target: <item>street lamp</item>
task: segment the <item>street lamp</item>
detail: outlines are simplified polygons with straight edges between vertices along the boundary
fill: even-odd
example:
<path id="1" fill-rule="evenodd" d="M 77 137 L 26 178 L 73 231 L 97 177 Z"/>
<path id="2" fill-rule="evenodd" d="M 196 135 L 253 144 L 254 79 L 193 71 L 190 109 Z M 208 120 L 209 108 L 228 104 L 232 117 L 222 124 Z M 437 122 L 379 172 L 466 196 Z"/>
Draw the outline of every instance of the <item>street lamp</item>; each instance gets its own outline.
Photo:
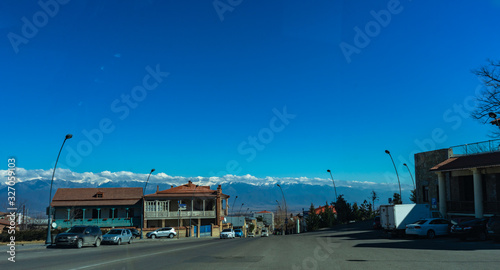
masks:
<path id="1" fill-rule="evenodd" d="M 288 216 L 287 215 L 287 206 L 285 197 L 282 189 L 280 185 L 278 183 L 277 185 L 280 189 L 282 194 L 285 206 L 285 235 L 287 231 Z"/>
<path id="2" fill-rule="evenodd" d="M 241 211 L 242 207 L 244 204 L 243 202 L 240 207 L 239 214 L 240 215 L 241 215 Z"/>
<path id="3" fill-rule="evenodd" d="M 409 168 L 407 164 L 406 163 L 402 164 L 406 167 L 407 167 L 408 170 L 410 174 L 412 180 L 413 186 L 414 184 L 414 189 L 416 189 L 415 183 L 413 177 Z"/>
<path id="4" fill-rule="evenodd" d="M 140 239 L 143 239 L 143 228 L 144 218 L 143 213 L 145 210 L 145 198 L 144 200 L 145 193 L 149 179 L 153 171 L 154 173 L 155 169 L 151 169 L 151 170 L 148 176 L 145 186 L 143 190 L 143 208 L 141 212 L 141 218 L 140 235 Z"/>
<path id="5" fill-rule="evenodd" d="M 497 114 L 493 112 L 489 112 L 488 115 L 490 118 L 495 119 L 489 123 L 493 124 L 491 125 L 496 125 L 500 127 L 498 120 L 500 119 L 497 118 Z"/>
<path id="6" fill-rule="evenodd" d="M 402 199 L 401 188 L 398 172 L 391 154 L 390 154 L 389 150 L 385 150 L 385 154 L 386 152 L 390 157 L 394 166 L 396 173 L 398 181 L 399 187 L 400 199 L 400 203 L 402 203 Z"/>
<path id="7" fill-rule="evenodd" d="M 195 192 L 198 186 L 199 185 L 195 185 L 195 189 L 194 187 L 191 203 L 191 211 L 189 223 L 189 237 L 191 237 L 191 231 L 192 223 L 191 225 L 193 212 L 193 207 Z"/>
<path id="8" fill-rule="evenodd" d="M 72 134 L 67 134 L 63 142 L 57 157 L 52 176 L 51 181 L 49 195 L 48 217 L 48 223 L 47 234 L 46 245 L 51 245 L 52 243 L 51 231 L 51 227 L 52 219 L 51 221 L 52 215 L 52 209 L 51 205 L 52 195 L 52 190 L 53 182 L 57 164 L 62 150 L 64 145 L 66 141 L 67 140 L 72 138 Z"/>
<path id="9" fill-rule="evenodd" d="M 237 196 L 235 196 L 235 198 L 233 202 L 233 205 L 231 209 L 232 214 L 234 215 L 234 209 L 233 211 L 235 203 L 237 198 L 239 197 Z"/>
<path id="10" fill-rule="evenodd" d="M 329 172 L 331 176 L 335 192 L 335 201 L 336 201 L 338 197 L 337 194 L 335 183 L 332 175 L 331 170 L 328 169 L 327 172 Z"/>

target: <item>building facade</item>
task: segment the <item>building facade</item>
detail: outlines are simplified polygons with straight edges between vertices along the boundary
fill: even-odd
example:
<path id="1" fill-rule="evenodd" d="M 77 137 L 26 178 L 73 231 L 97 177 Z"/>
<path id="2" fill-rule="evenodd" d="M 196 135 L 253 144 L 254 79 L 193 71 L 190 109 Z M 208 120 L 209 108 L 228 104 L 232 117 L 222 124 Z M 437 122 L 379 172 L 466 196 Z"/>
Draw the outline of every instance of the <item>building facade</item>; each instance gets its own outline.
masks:
<path id="1" fill-rule="evenodd" d="M 145 228 L 154 228 L 170 226 L 172 227 L 193 226 L 201 227 L 205 226 L 214 225 L 221 226 L 225 216 L 227 216 L 228 204 L 228 200 L 230 196 L 223 194 L 220 184 L 216 190 L 211 190 L 209 186 L 198 186 L 189 181 L 187 184 L 160 191 L 157 187 L 157 191 L 153 194 L 149 194 L 144 197 L 144 220 Z"/>
<path id="2" fill-rule="evenodd" d="M 59 188 L 56 192 L 52 200 L 51 206 L 53 207 L 53 219 L 58 228 L 69 228 L 75 225 L 94 225 L 105 228 L 122 227 L 140 227 L 141 215 L 142 188 Z"/>
<path id="3" fill-rule="evenodd" d="M 429 203 L 433 209 L 440 211 L 443 216 L 453 218 L 453 217 L 468 216 L 480 217 L 500 214 L 500 140 L 496 140 L 452 147 L 452 148 L 415 154 L 415 165 L 417 189 L 417 203 Z"/>

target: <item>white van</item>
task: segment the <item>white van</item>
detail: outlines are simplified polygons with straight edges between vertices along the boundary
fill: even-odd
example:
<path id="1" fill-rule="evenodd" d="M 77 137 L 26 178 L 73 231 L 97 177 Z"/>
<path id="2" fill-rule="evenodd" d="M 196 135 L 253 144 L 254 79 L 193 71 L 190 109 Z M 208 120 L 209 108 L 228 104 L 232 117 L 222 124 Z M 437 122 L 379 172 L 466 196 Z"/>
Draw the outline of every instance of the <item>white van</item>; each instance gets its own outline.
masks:
<path id="1" fill-rule="evenodd" d="M 261 233 L 261 237 L 268 237 L 269 235 L 269 234 L 267 230 L 268 229 L 263 229 Z"/>

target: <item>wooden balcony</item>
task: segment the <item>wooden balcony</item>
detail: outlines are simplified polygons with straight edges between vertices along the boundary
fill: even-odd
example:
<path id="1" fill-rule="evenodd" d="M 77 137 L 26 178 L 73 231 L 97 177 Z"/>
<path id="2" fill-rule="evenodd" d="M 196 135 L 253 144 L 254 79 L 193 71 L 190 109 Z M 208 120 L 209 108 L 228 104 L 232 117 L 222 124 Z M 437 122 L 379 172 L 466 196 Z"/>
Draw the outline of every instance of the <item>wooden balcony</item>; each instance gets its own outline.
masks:
<path id="1" fill-rule="evenodd" d="M 145 214 L 145 218 L 150 220 L 155 219 L 175 219 L 179 218 L 179 212 L 181 218 L 186 218 L 190 217 L 197 218 L 201 217 L 206 218 L 214 218 L 216 217 L 215 212 L 215 210 L 209 211 L 190 211 L 186 210 L 184 211 L 146 211 Z"/>

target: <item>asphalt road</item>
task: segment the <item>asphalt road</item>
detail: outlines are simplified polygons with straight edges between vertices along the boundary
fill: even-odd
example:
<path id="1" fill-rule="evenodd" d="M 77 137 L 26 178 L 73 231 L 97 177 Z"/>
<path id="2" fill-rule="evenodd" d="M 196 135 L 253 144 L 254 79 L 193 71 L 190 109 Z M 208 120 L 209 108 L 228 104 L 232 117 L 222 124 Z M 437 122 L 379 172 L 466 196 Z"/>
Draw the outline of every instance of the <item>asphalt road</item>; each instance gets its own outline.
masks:
<path id="1" fill-rule="evenodd" d="M 158 269 L 295 269 L 448 269 L 499 269 L 500 261 L 500 243 L 472 241 L 462 242 L 454 238 L 420 239 L 389 239 L 379 231 L 370 230 L 368 223 L 339 226 L 331 230 L 295 235 L 262 237 L 237 239 L 166 239 L 137 241 L 130 245 L 91 247 L 85 247 L 81 249 L 63 248 L 59 249 L 31 248 L 21 248 L 17 251 L 15 264 L 7 261 L 8 256 L 5 252 L 0 262 L 0 269 L 137 269 L 141 270 Z"/>

